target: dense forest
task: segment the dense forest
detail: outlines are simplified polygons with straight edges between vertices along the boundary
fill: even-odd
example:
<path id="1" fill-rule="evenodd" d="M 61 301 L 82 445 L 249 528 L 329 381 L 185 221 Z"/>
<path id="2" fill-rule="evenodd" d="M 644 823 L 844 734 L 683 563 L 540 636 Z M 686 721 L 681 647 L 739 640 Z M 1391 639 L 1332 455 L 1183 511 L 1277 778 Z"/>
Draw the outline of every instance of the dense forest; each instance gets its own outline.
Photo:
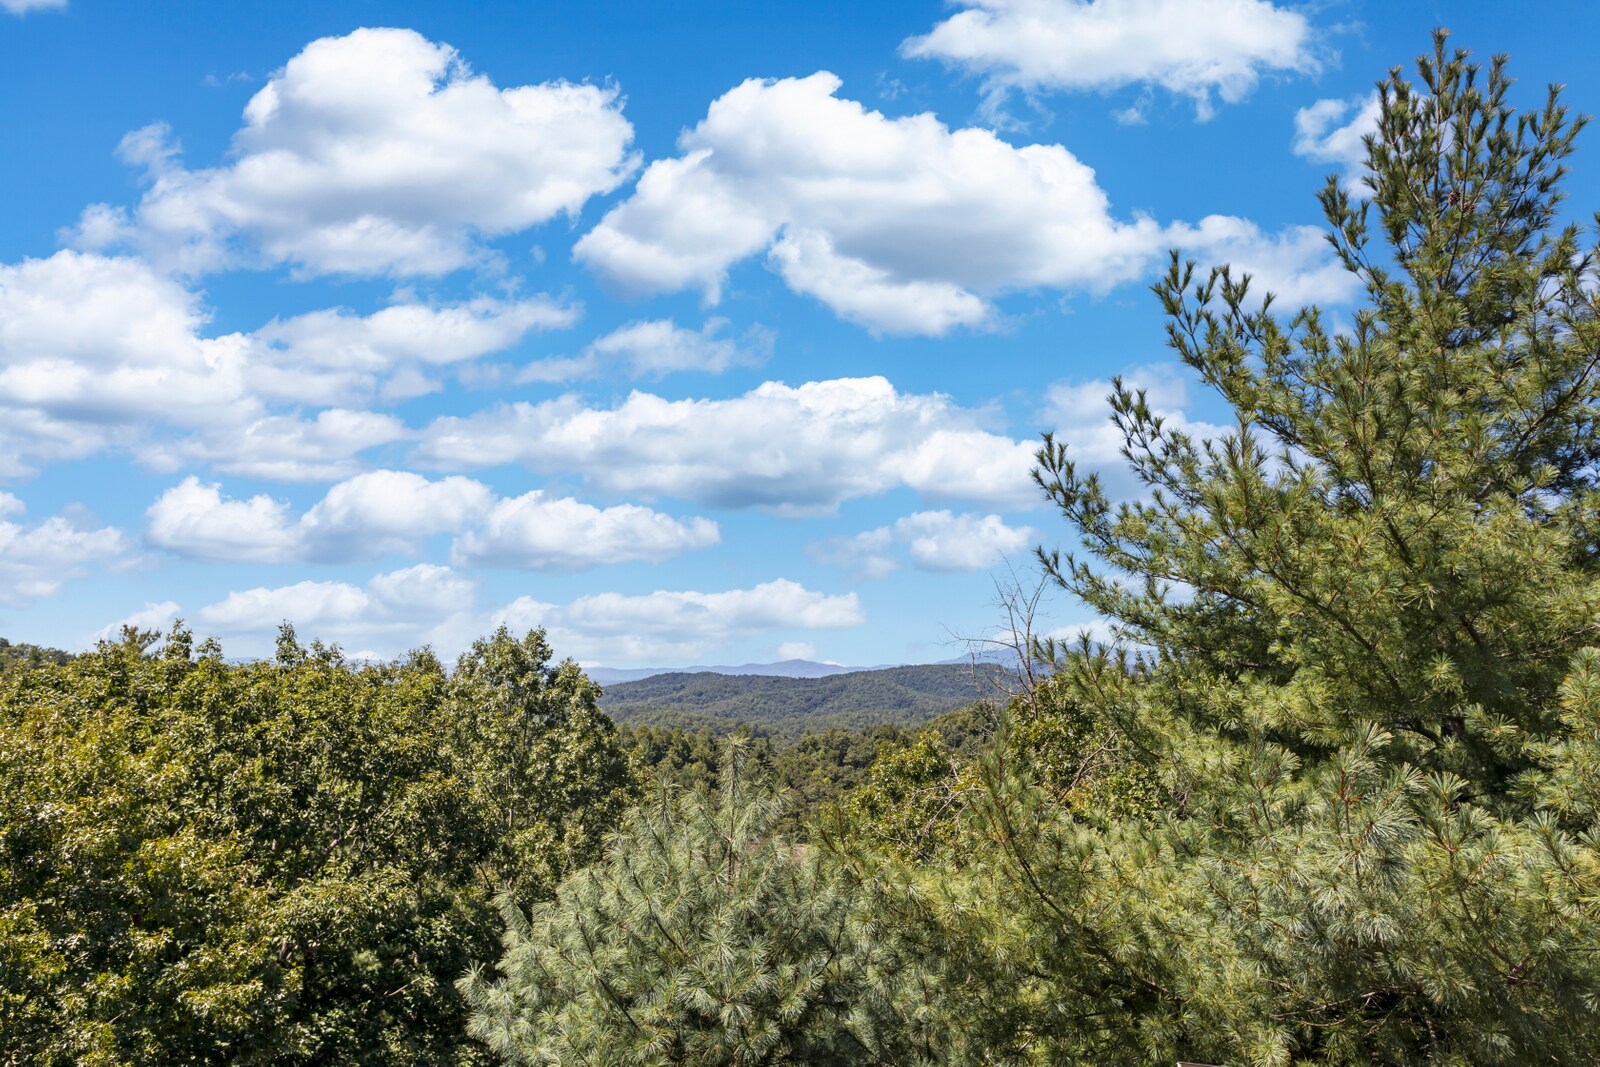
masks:
<path id="1" fill-rule="evenodd" d="M 881 725 L 918 726 L 937 716 L 1006 692 L 1011 672 L 990 664 L 943 664 L 899 667 L 837 674 L 821 678 L 799 678 L 720 674 L 705 672 L 664 674 L 605 687 L 600 706 L 618 722 L 708 729 L 723 734 L 742 724 L 754 727 L 761 734 L 788 741 L 828 728 L 863 729 Z"/>
<path id="2" fill-rule="evenodd" d="M 714 1065 L 1516 1064 L 1593 1062 L 1600 961 L 1600 280 L 1593 229 L 1561 222 L 1561 181 L 1581 128 L 1551 92 L 1543 110 L 1515 113 L 1503 60 L 1477 67 L 1440 38 L 1413 83 L 1398 69 L 1384 83 L 1362 188 L 1335 176 L 1319 194 L 1334 251 L 1365 291 L 1364 308 L 1336 330 L 1314 308 L 1281 313 L 1231 271 L 1200 272 L 1177 256 L 1155 290 L 1174 350 L 1232 411 L 1232 429 L 1203 440 L 1162 423 L 1140 394 L 1116 384 L 1111 412 L 1142 495 L 1120 501 L 1047 435 L 1034 477 L 1064 518 L 1063 550 L 1041 550 L 1043 572 L 1114 625 L 1109 645 L 1032 646 L 1041 662 L 1005 706 L 972 706 L 911 729 L 894 723 L 793 735 L 797 705 L 773 698 L 770 735 L 612 722 L 597 688 L 538 634 L 494 633 L 448 667 L 425 649 L 391 664 L 356 663 L 285 628 L 273 660 L 238 665 L 186 631 L 131 633 L 75 658 L 0 648 L 0 1059 L 4 1064 L 247 1063 Z"/>

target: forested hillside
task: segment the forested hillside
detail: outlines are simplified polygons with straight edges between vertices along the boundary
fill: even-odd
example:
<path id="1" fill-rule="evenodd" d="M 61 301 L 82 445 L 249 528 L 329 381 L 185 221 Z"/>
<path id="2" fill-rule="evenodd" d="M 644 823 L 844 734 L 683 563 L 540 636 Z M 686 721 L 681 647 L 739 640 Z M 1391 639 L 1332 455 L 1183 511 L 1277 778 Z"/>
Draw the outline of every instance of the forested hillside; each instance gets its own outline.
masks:
<path id="1" fill-rule="evenodd" d="M 781 740 L 795 740 L 803 734 L 837 728 L 862 729 L 880 725 L 914 726 L 982 699 L 994 699 L 1013 683 L 1004 669 L 988 665 L 926 665 L 853 672 L 821 678 L 734 676 L 705 672 L 664 674 L 605 687 L 600 707 L 620 723 L 679 727 L 725 733 L 739 724 L 748 724 L 762 734 Z"/>

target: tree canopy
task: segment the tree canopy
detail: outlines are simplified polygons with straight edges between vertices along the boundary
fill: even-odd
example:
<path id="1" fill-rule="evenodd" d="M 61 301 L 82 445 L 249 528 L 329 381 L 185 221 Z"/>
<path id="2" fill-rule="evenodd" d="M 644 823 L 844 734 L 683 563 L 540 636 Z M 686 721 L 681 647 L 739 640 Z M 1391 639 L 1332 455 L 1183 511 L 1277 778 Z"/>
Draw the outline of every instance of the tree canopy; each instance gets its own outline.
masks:
<path id="1" fill-rule="evenodd" d="M 179 628 L 165 636 L 135 632 L 66 663 L 8 674 L 0 682 L 0 1042 L 9 1063 L 459 1063 L 483 1056 L 467 1038 L 455 978 L 494 947 L 496 894 L 527 902 L 549 894 L 561 875 L 591 860 L 631 795 L 632 777 L 612 726 L 595 707 L 596 691 L 571 664 L 555 665 L 540 633 L 517 639 L 503 631 L 476 644 L 450 674 L 426 651 L 394 664 L 356 665 L 325 645 L 302 646 L 286 628 L 275 661 L 235 665 Z"/>

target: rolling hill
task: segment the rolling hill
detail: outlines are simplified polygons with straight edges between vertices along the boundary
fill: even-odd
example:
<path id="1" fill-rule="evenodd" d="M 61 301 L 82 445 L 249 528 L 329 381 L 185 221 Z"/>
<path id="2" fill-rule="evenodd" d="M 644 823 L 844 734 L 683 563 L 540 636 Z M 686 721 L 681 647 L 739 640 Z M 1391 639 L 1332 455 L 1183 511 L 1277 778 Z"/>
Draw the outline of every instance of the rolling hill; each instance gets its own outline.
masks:
<path id="1" fill-rule="evenodd" d="M 815 678 L 878 668 L 856 667 L 798 659 L 790 659 L 772 663 L 749 663 L 736 666 L 711 666 L 623 668 L 599 666 L 586 667 L 585 672 L 594 682 L 606 686 L 635 681 L 670 673 L 713 673 L 725 675 L 761 675 L 800 678 Z"/>
<path id="2" fill-rule="evenodd" d="M 815 678 L 720 674 L 711 672 L 669 673 L 607 686 L 600 704 L 617 722 L 710 729 L 721 734 L 744 722 L 775 739 L 788 740 L 835 726 L 857 729 L 880 724 L 915 726 L 984 697 L 995 698 L 1005 671 L 989 666 L 976 678 L 971 664 L 939 664 L 856 671 Z"/>

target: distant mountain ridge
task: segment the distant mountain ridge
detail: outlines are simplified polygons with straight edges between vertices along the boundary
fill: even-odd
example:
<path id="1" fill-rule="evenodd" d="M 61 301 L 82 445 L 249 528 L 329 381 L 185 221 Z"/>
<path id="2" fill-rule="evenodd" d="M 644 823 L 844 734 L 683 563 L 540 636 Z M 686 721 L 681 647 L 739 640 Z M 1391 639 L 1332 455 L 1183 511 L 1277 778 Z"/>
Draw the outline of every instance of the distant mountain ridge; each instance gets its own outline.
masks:
<path id="1" fill-rule="evenodd" d="M 790 740 L 835 726 L 856 729 L 882 724 L 914 726 L 999 693 L 1010 672 L 999 666 L 956 663 L 838 671 L 818 678 L 711 672 L 673 672 L 607 685 L 600 706 L 619 723 L 671 726 L 725 733 L 744 722 L 778 739 Z"/>
<path id="2" fill-rule="evenodd" d="M 585 669 L 585 673 L 594 681 L 603 686 L 640 680 L 664 674 L 692 674 L 709 673 L 728 676 L 761 676 L 799 678 L 821 678 L 838 674 L 880 669 L 885 665 L 871 667 L 851 666 L 800 659 L 789 659 L 770 663 L 751 663 L 735 666 L 701 665 L 682 667 L 613 668 L 599 666 Z"/>
<path id="3" fill-rule="evenodd" d="M 602 666 L 585 668 L 585 675 L 602 686 L 638 681 L 666 674 L 699 674 L 708 673 L 729 676 L 760 676 L 810 679 L 830 677 L 835 675 L 886 670 L 900 667 L 970 665 L 975 657 L 962 656 L 929 664 L 880 664 L 868 666 L 852 666 L 801 659 L 790 659 L 768 663 L 748 663 L 736 666 L 714 665 L 698 665 L 678 667 L 614 668 Z M 976 656 L 979 662 L 1009 666 L 1016 662 L 1015 654 L 1007 650 L 985 650 Z"/>

